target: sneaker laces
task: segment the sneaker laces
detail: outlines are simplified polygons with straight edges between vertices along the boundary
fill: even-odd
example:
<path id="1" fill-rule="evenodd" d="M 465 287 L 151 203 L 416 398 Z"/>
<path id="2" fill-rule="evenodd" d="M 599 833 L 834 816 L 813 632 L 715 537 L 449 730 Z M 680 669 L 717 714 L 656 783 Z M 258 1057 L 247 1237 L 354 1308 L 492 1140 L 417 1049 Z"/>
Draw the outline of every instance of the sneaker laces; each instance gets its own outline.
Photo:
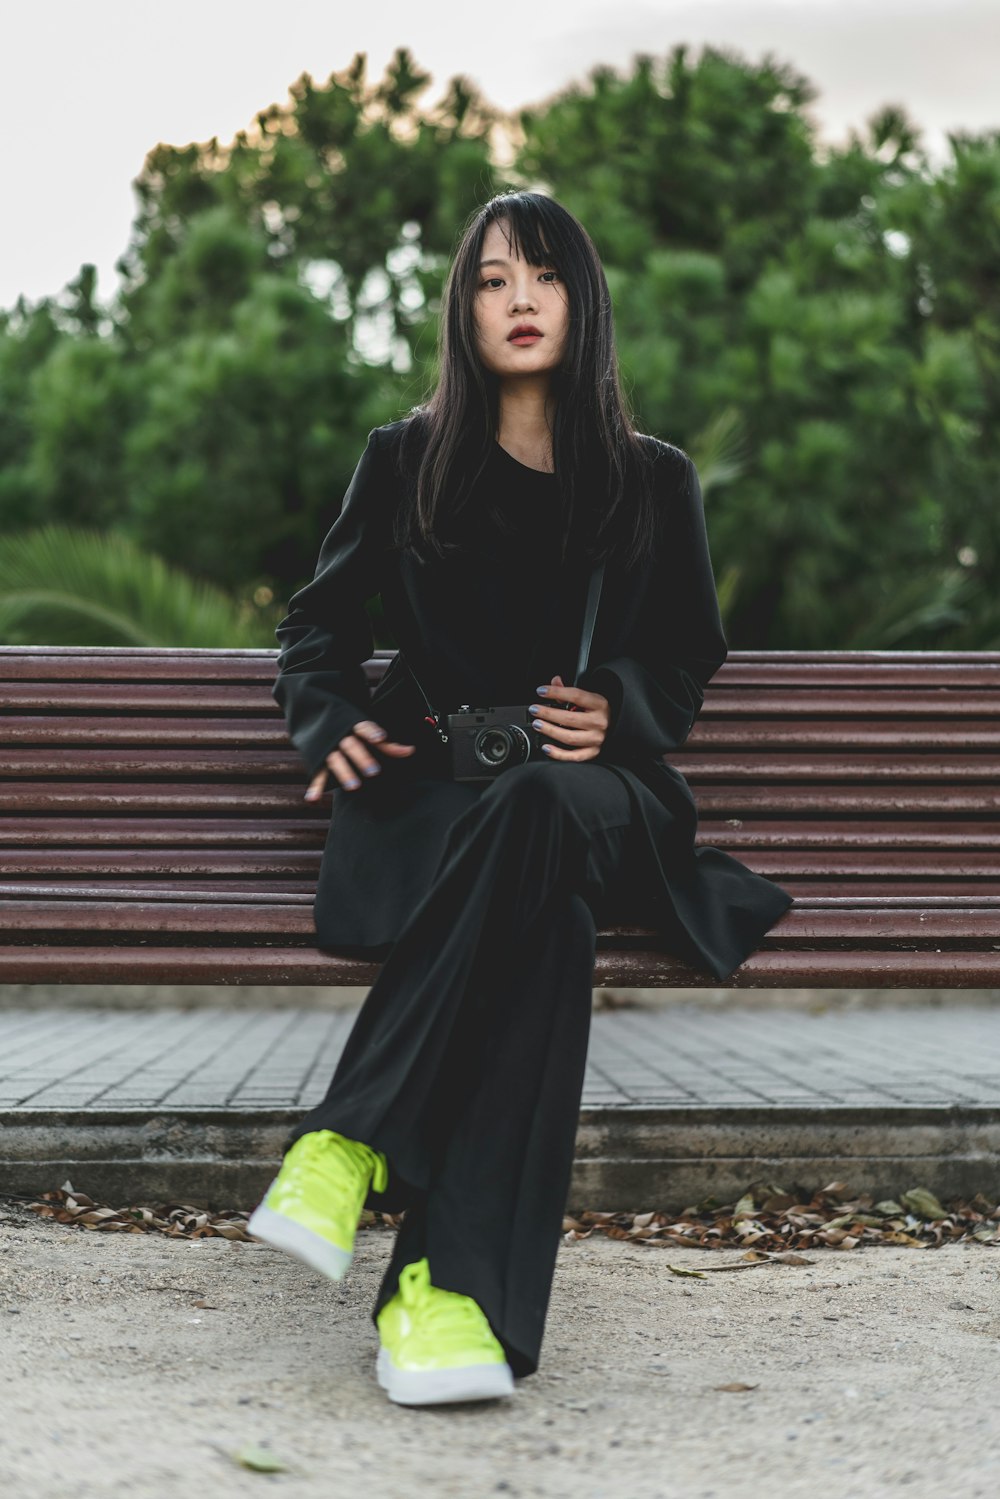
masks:
<path id="1" fill-rule="evenodd" d="M 484 1312 L 474 1299 L 464 1294 L 448 1291 L 431 1283 L 428 1259 L 424 1258 L 403 1267 L 399 1275 L 399 1291 L 401 1300 L 415 1321 L 419 1318 L 420 1331 L 433 1337 L 437 1345 L 452 1340 L 460 1346 L 467 1346 L 470 1341 L 482 1343 L 497 1341 Z"/>
<path id="2" fill-rule="evenodd" d="M 308 1133 L 300 1137 L 295 1157 L 289 1164 L 298 1175 L 327 1194 L 337 1193 L 344 1208 L 351 1208 L 361 1186 L 371 1178 L 378 1192 L 385 1189 L 386 1168 L 382 1156 L 363 1143 L 349 1140 L 330 1130 L 322 1130 Z M 339 1165 L 345 1160 L 356 1175 L 353 1182 L 346 1178 L 340 1169 L 331 1170 L 330 1141 L 338 1141 L 341 1147 L 337 1157 Z"/>

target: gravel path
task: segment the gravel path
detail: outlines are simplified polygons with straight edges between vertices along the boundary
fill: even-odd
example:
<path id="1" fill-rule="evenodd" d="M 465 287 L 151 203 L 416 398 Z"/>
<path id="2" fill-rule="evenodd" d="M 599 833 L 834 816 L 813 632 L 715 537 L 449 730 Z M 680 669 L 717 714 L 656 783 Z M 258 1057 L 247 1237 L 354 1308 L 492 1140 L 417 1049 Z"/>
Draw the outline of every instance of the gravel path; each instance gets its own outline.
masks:
<path id="1" fill-rule="evenodd" d="M 127 1493 L 133 1499 L 209 1494 L 220 1499 L 268 1491 L 295 1499 L 345 1499 L 369 1488 L 386 1499 L 570 1496 L 574 1499 L 729 1499 L 739 1494 L 856 1499 L 994 1496 L 1000 1484 L 1000 1253 L 974 1242 L 929 1249 L 809 1250 L 810 1266 L 768 1264 L 693 1280 L 670 1272 L 739 1262 L 740 1251 L 652 1250 L 599 1237 L 561 1245 L 540 1368 L 504 1402 L 418 1410 L 392 1406 L 374 1381 L 376 1334 L 368 1314 L 390 1249 L 391 1229 L 362 1228 L 351 1273 L 334 1285 L 265 1245 L 83 1232 L 0 1203 L 0 1490 L 6 1499 L 87 1499 Z M 264 1449 L 286 1465 L 280 1473 L 251 1472 L 232 1457 L 248 1447 Z M 733 1382 L 755 1386 L 743 1392 L 717 1388 Z"/>

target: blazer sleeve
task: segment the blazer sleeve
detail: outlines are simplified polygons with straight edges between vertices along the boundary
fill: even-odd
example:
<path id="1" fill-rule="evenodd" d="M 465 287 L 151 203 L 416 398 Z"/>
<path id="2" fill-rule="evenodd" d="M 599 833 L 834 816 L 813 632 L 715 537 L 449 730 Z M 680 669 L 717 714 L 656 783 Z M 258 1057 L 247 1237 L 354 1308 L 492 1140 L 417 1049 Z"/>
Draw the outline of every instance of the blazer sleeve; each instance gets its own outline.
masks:
<path id="1" fill-rule="evenodd" d="M 381 547 L 379 517 L 383 509 L 386 480 L 378 429 L 373 429 L 346 491 L 339 514 L 322 543 L 313 579 L 289 598 L 288 613 L 275 630 L 279 646 L 273 696 L 283 711 L 290 736 L 311 778 L 324 766 L 327 756 L 359 721 L 369 716 L 371 692 L 362 664 L 374 653 L 374 634 L 365 604 L 379 590 Z"/>
<path id="2" fill-rule="evenodd" d="M 728 654 L 709 550 L 701 489 L 694 462 L 685 455 L 687 467 L 672 495 L 644 599 L 629 646 L 629 652 L 601 662 L 584 674 L 579 684 L 608 698 L 610 721 L 600 758 L 651 756 L 661 758 L 684 743 L 702 707 L 705 687 Z"/>

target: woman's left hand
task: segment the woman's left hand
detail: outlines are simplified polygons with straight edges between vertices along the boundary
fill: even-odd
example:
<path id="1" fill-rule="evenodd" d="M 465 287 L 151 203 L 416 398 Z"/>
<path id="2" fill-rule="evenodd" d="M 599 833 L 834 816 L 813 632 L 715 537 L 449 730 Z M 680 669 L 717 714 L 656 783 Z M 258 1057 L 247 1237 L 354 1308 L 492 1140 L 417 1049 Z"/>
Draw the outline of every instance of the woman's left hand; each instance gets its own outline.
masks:
<path id="1" fill-rule="evenodd" d="M 583 761 L 597 758 L 611 722 L 609 701 L 598 693 L 564 685 L 560 676 L 555 675 L 548 685 L 547 694 L 540 694 L 542 701 L 532 706 L 540 710 L 530 714 L 536 726 L 534 730 L 546 744 L 546 757 L 554 760 Z M 555 707 L 555 701 L 568 703 L 568 707 Z"/>

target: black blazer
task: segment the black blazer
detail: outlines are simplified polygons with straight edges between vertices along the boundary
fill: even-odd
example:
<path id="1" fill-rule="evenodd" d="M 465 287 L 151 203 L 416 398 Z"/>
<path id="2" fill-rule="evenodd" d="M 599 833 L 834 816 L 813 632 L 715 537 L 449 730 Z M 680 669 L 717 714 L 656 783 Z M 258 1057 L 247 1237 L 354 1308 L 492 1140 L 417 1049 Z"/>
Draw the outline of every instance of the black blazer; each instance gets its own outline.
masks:
<path id="1" fill-rule="evenodd" d="M 324 764 L 327 753 L 388 694 L 387 674 L 371 693 L 362 664 L 374 651 L 374 638 L 364 602 L 378 592 L 402 657 L 433 663 L 437 643 L 420 628 L 424 611 L 421 568 L 407 565 L 392 548 L 389 528 L 402 485 L 393 463 L 394 449 L 405 423 L 405 419 L 373 429 L 345 494 L 341 511 L 322 543 L 313 580 L 290 597 L 287 616 L 275 630 L 280 648 L 274 693 L 310 777 Z M 620 575 L 608 564 L 587 670 L 578 684 L 606 696 L 610 705 L 610 724 L 600 759 L 657 760 L 684 742 L 703 703 L 704 687 L 728 655 L 708 546 L 700 485 L 693 461 L 678 448 L 649 437 L 657 449 L 666 541 L 659 557 L 639 574 Z M 434 677 L 438 696 L 459 700 L 462 691 Z M 446 654 L 454 656 L 453 635 Z"/>
<path id="2" fill-rule="evenodd" d="M 629 573 L 609 559 L 590 651 L 590 664 L 576 685 L 601 693 L 609 702 L 610 726 L 596 761 L 614 768 L 632 791 L 633 811 L 646 830 L 650 861 L 643 878 L 675 946 L 678 916 L 690 942 L 683 955 L 723 977 L 735 967 L 792 901 L 787 892 L 719 850 L 694 848 L 698 814 L 689 786 L 663 757 L 683 744 L 702 707 L 705 687 L 727 655 L 696 468 L 685 452 L 659 439 L 645 437 L 654 448 L 661 513 L 660 543 L 653 559 Z M 344 496 L 342 508 L 322 543 L 313 579 L 292 596 L 276 634 L 280 647 L 274 693 L 309 778 L 323 766 L 327 755 L 360 719 L 375 718 L 399 741 L 420 743 L 421 764 L 440 773 L 442 759 L 432 730 L 423 723 L 428 707 L 408 663 L 438 711 L 477 699 L 475 688 L 480 663 L 453 624 L 457 616 L 440 595 L 448 575 L 424 566 L 392 545 L 392 518 L 404 492 L 395 452 L 407 418 L 373 428 Z M 360 896 L 348 853 L 379 835 L 361 807 L 372 785 L 345 793 L 331 776 L 338 838 L 328 837 L 316 924 L 327 945 L 392 942 L 407 911 L 408 886 L 390 910 L 374 888 Z M 375 651 L 366 601 L 379 592 L 399 652 L 372 692 L 361 664 Z M 534 701 L 534 678 L 507 702 Z M 406 762 L 382 758 L 384 781 Z M 398 860 L 399 842 L 384 854 Z"/>

